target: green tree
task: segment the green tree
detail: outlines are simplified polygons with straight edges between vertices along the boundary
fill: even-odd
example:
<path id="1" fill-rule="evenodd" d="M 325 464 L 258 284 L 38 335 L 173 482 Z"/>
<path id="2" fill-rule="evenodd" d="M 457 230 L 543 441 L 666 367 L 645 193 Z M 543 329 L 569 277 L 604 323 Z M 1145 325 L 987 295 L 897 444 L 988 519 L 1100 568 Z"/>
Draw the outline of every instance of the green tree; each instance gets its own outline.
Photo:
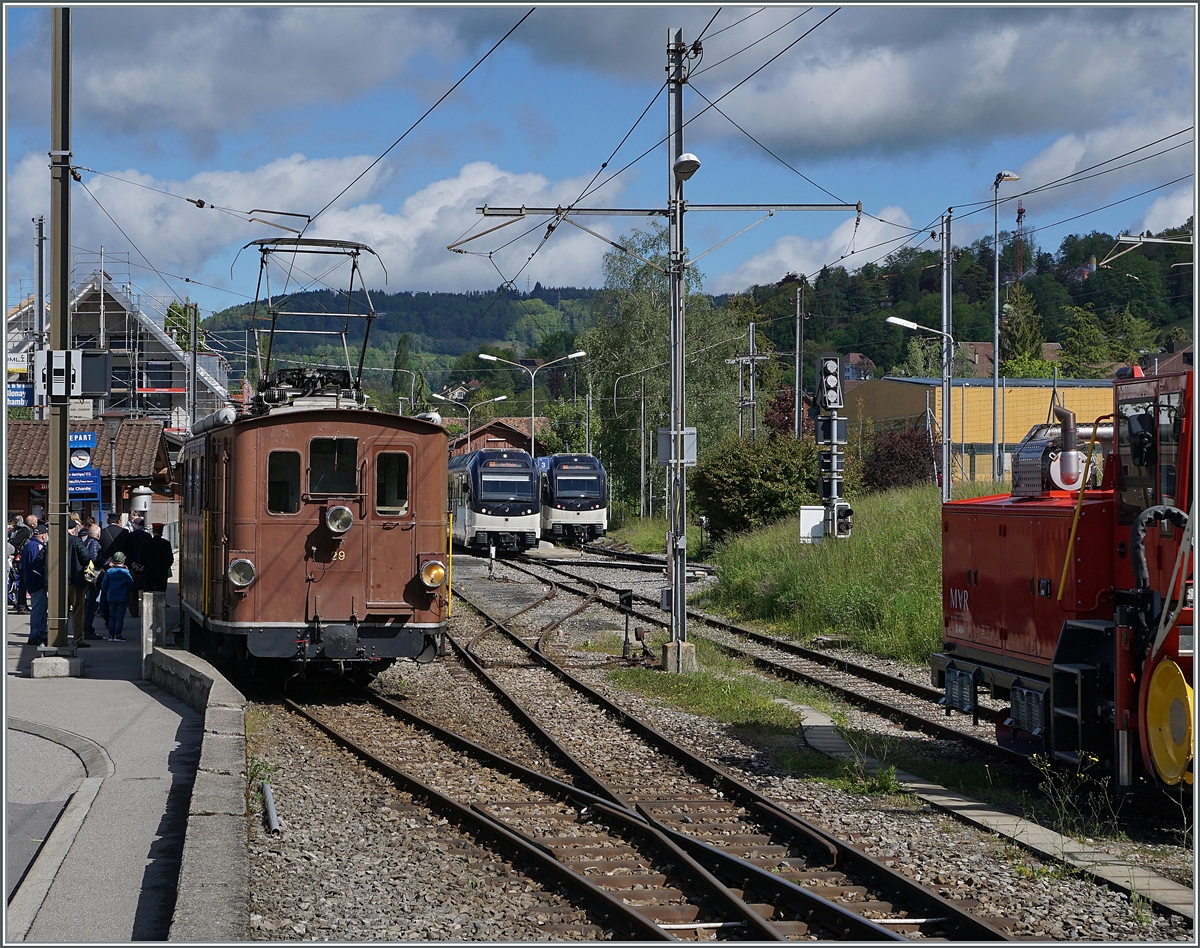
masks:
<path id="1" fill-rule="evenodd" d="M 1008 300 L 1004 305 L 1000 329 L 1000 356 L 1002 369 L 1006 361 L 1016 358 L 1037 359 L 1042 358 L 1042 347 L 1045 340 L 1041 326 L 1041 318 L 1036 309 L 1034 299 L 1026 287 L 1019 281 L 1011 287 Z"/>
<path id="2" fill-rule="evenodd" d="M 578 337 L 578 346 L 589 353 L 587 364 L 593 391 L 593 445 L 624 498 L 637 497 L 639 478 L 639 438 L 642 382 L 645 389 L 650 484 L 658 497 L 663 469 L 654 464 L 654 429 L 669 425 L 669 287 L 666 273 L 668 238 L 667 228 L 655 224 L 645 230 L 635 229 L 620 241 L 639 257 L 615 249 L 603 257 L 604 289 L 595 296 L 592 327 Z M 688 267 L 686 280 L 685 335 L 688 424 L 698 429 L 698 452 L 702 454 L 736 428 L 736 368 L 725 364 L 744 335 L 742 327 L 730 325 L 729 314 L 701 292 L 703 273 Z"/>
<path id="3" fill-rule="evenodd" d="M 1067 321 L 1062 351 L 1061 363 L 1066 377 L 1079 378 L 1102 378 L 1110 361 L 1110 348 L 1099 319 L 1091 304 L 1083 307 L 1073 306 L 1067 308 Z"/>
<path id="4" fill-rule="evenodd" d="M 399 337 L 393 362 L 393 370 L 391 382 L 392 393 L 398 398 L 412 391 L 414 380 L 408 373 L 412 371 L 409 334 L 405 333 Z"/>
<path id="5" fill-rule="evenodd" d="M 1043 379 L 1052 378 L 1055 364 L 1051 360 L 1020 355 L 1005 361 L 1001 364 L 1001 375 L 1006 378 L 1032 378 Z"/>
<path id="6" fill-rule="evenodd" d="M 1158 351 L 1158 333 L 1153 329 L 1148 321 L 1135 315 L 1127 308 L 1109 310 L 1100 321 L 1108 343 L 1108 356 L 1114 362 L 1122 364 L 1131 364 L 1137 361 L 1140 355 L 1149 352 Z"/>

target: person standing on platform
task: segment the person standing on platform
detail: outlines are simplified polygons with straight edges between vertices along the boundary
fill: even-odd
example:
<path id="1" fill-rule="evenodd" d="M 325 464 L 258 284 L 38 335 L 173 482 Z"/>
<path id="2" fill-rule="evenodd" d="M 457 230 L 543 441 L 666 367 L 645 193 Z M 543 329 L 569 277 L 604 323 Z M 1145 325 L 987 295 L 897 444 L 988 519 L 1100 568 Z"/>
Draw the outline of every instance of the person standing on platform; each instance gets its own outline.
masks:
<path id="1" fill-rule="evenodd" d="M 24 547 L 34 535 L 35 520 L 32 526 L 26 523 L 26 519 L 16 515 L 8 535 L 8 541 L 14 552 L 14 563 L 10 564 L 16 571 L 18 580 L 14 613 L 29 613 L 28 593 L 25 587 L 23 573 L 20 567 L 20 557 Z"/>
<path id="2" fill-rule="evenodd" d="M 102 587 L 108 606 L 108 621 L 109 641 L 125 641 L 122 633 L 126 608 L 133 585 L 132 575 L 125 567 L 126 558 L 124 553 L 117 551 L 112 555 L 112 564 L 105 572 L 102 582 Z"/>
<path id="3" fill-rule="evenodd" d="M 94 622 L 100 595 L 100 582 L 101 576 L 97 576 L 95 581 L 88 583 L 86 593 L 84 619 L 84 638 L 88 640 L 99 640 L 103 637 L 95 633 Z M 88 555 L 98 571 L 103 572 L 103 561 L 100 555 L 100 542 L 101 528 L 93 522 L 87 531 L 87 535 L 82 537 L 87 549 Z"/>
<path id="4" fill-rule="evenodd" d="M 48 528 L 45 524 L 38 524 L 34 531 L 34 535 L 26 544 L 21 552 L 21 563 L 24 585 L 31 598 L 31 605 L 29 635 L 29 645 L 43 645 L 47 644 L 48 624 L 47 548 Z"/>
<path id="5" fill-rule="evenodd" d="M 130 521 L 130 529 L 118 539 L 115 547 L 126 555 L 126 565 L 134 579 L 134 587 L 129 596 L 128 605 L 131 616 L 139 617 L 140 593 L 144 585 L 143 578 L 143 550 L 150 536 L 145 530 L 145 521 L 143 517 L 132 517 Z"/>
<path id="6" fill-rule="evenodd" d="M 68 552 L 67 561 L 68 583 L 68 612 L 73 642 L 76 649 L 90 647 L 84 636 L 84 623 L 88 583 L 85 569 L 91 561 L 87 546 L 79 535 L 82 524 L 77 518 L 72 520 L 68 533 Z"/>
<path id="7" fill-rule="evenodd" d="M 165 592 L 174 560 L 174 551 L 170 541 L 163 537 L 164 524 L 155 522 L 152 526 L 153 536 L 142 546 L 141 559 L 143 569 L 142 580 L 143 588 L 147 591 Z"/>

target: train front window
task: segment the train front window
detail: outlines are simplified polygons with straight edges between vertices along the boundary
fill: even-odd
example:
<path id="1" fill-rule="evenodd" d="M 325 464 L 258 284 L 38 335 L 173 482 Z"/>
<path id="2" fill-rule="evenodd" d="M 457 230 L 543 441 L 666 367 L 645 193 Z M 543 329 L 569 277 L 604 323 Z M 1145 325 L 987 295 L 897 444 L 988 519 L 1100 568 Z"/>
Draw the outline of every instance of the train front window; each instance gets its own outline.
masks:
<path id="1" fill-rule="evenodd" d="M 380 453 L 376 459 L 376 491 L 375 508 L 378 515 L 388 517 L 405 515 L 409 508 L 409 459 L 406 453 Z"/>
<path id="2" fill-rule="evenodd" d="M 267 476 L 267 512 L 275 513 L 294 514 L 300 510 L 300 453 L 295 451 L 273 451 L 268 455 Z"/>
<path id="3" fill-rule="evenodd" d="M 1158 406 L 1158 459 L 1161 504 L 1176 506 L 1176 487 L 1179 446 L 1182 432 L 1183 413 L 1182 406 L 1183 392 L 1173 392 L 1160 395 Z"/>
<path id="4" fill-rule="evenodd" d="M 530 473 L 481 473 L 481 493 L 480 500 L 489 501 L 513 501 L 534 499 L 534 478 Z"/>
<path id="5" fill-rule="evenodd" d="M 310 442 L 309 455 L 309 492 L 313 494 L 340 495 L 358 494 L 357 477 L 358 471 L 357 438 L 315 438 Z"/>
<path id="6" fill-rule="evenodd" d="M 558 476 L 556 482 L 557 496 L 562 499 L 590 499 L 601 498 L 600 485 L 598 476 L 571 475 L 573 476 Z"/>

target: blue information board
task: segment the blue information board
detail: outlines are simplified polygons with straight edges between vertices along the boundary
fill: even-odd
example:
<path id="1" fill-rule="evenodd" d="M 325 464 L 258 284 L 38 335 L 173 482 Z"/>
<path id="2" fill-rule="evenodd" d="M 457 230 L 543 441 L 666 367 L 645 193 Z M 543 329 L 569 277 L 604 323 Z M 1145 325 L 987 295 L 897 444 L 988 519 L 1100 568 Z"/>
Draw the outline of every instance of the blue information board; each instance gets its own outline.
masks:
<path id="1" fill-rule="evenodd" d="M 100 470 L 94 466 L 89 468 L 77 469 L 72 468 L 68 472 L 68 495 L 73 496 L 89 495 L 99 497 L 101 487 Z"/>
<path id="2" fill-rule="evenodd" d="M 7 382 L 7 407 L 29 407 L 33 405 L 33 387 L 31 383 Z"/>
<path id="3" fill-rule="evenodd" d="M 68 435 L 68 445 L 69 449 L 82 448 L 95 448 L 97 443 L 95 431 L 85 431 L 83 432 L 70 432 Z"/>

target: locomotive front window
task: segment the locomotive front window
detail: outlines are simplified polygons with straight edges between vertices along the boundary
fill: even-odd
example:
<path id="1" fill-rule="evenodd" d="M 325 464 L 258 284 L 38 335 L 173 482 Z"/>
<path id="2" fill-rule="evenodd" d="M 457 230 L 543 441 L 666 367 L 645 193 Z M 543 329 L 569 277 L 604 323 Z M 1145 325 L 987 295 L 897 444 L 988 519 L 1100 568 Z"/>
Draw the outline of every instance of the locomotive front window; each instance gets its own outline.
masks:
<path id="1" fill-rule="evenodd" d="M 481 473 L 481 500 L 490 501 L 534 500 L 534 477 L 528 473 L 503 474 L 499 473 Z"/>
<path id="2" fill-rule="evenodd" d="M 376 496 L 375 505 L 376 513 L 381 516 L 401 516 L 407 514 L 409 507 L 409 459 L 406 453 L 380 453 L 376 460 Z"/>
<path id="3" fill-rule="evenodd" d="M 1183 413 L 1182 406 L 1183 392 L 1174 392 L 1161 394 L 1158 404 L 1158 457 L 1160 488 L 1160 503 L 1176 506 L 1176 480 L 1179 445 L 1182 432 Z"/>
<path id="4" fill-rule="evenodd" d="M 310 442 L 309 461 L 309 492 L 313 494 L 357 494 L 357 438 L 315 438 Z"/>
<path id="5" fill-rule="evenodd" d="M 598 476 L 589 476 L 573 475 L 571 476 L 560 476 L 556 478 L 557 496 L 564 499 L 575 498 L 597 498 L 601 497 L 599 480 Z"/>
<path id="6" fill-rule="evenodd" d="M 300 499 L 301 467 L 299 451 L 274 451 L 269 454 L 267 469 L 267 510 L 272 513 L 294 514 L 300 510 Z"/>

